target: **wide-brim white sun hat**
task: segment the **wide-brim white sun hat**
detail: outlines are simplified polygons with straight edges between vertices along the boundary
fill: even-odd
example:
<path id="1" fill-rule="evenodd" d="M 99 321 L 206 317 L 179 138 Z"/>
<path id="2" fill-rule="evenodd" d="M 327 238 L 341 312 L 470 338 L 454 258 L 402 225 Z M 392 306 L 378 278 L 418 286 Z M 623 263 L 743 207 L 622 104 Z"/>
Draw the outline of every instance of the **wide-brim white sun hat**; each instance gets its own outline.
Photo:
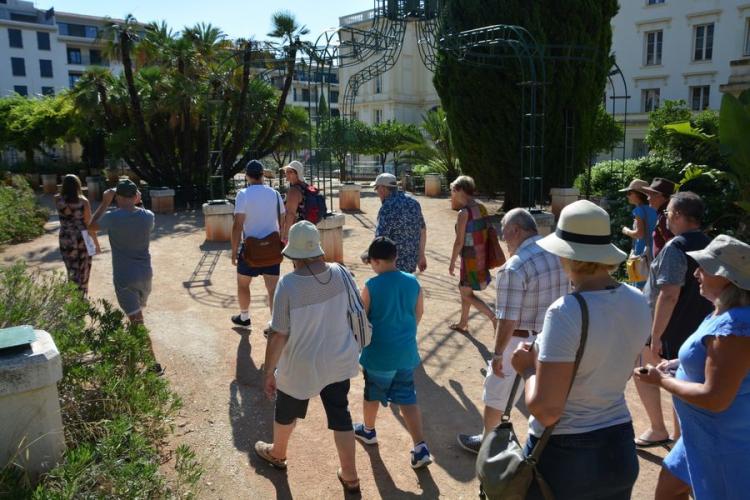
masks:
<path id="1" fill-rule="evenodd" d="M 564 207 L 561 212 L 558 224 L 555 232 L 537 241 L 538 246 L 557 256 L 584 262 L 593 262 L 608 265 L 616 265 L 627 259 L 627 254 L 611 243 L 611 234 L 610 217 L 604 209 L 587 200 L 580 200 Z"/>
<path id="2" fill-rule="evenodd" d="M 283 255 L 294 260 L 316 258 L 325 254 L 320 244 L 320 235 L 315 225 L 308 221 L 301 221 L 294 224 L 289 231 L 287 244 L 282 251 Z"/>
<path id="3" fill-rule="evenodd" d="M 695 260 L 701 268 L 711 275 L 724 277 L 743 290 L 750 290 L 750 245 L 727 235 L 719 235 L 703 250 L 687 252 L 687 254 Z"/>

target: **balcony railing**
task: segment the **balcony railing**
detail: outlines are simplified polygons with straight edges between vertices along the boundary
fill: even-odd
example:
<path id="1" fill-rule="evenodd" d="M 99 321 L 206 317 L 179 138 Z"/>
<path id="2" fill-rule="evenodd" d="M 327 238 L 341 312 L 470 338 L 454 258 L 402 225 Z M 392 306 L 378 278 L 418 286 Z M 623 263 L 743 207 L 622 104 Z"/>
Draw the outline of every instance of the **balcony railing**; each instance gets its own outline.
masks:
<path id="1" fill-rule="evenodd" d="M 98 58 L 93 58 L 93 59 L 89 56 L 83 55 L 76 57 L 70 57 L 70 54 L 68 57 L 68 65 L 94 66 L 110 67 L 110 62 L 108 59 Z"/>
<path id="2" fill-rule="evenodd" d="M 348 26 L 357 24 L 372 20 L 374 16 L 374 10 L 369 10 L 341 17 L 340 16 L 339 25 L 342 26 Z"/>

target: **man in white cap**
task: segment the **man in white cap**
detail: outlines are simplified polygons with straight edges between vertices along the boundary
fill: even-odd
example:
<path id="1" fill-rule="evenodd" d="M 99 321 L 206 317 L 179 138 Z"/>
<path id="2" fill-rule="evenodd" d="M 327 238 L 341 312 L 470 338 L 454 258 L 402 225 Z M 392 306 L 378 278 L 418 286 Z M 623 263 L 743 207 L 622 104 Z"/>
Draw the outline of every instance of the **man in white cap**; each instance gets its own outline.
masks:
<path id="1" fill-rule="evenodd" d="M 409 273 L 413 273 L 417 270 L 424 271 L 427 266 L 425 253 L 426 239 L 426 227 L 420 204 L 415 199 L 398 190 L 398 182 L 396 177 L 389 173 L 381 173 L 371 185 L 375 190 L 383 204 L 378 213 L 375 237 L 386 237 L 395 242 L 398 250 L 398 256 L 396 266 L 398 270 Z"/>

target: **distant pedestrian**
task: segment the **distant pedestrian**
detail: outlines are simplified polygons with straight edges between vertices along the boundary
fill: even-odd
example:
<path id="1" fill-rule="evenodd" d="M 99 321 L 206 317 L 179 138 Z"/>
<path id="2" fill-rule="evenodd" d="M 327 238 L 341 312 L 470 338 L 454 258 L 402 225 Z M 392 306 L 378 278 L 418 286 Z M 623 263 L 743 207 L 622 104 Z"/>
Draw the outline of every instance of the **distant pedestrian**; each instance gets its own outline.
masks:
<path id="1" fill-rule="evenodd" d="M 642 189 L 649 186 L 647 182 L 639 179 L 634 179 L 628 187 L 620 190 L 620 192 L 625 192 L 629 203 L 634 206 L 632 213 L 634 221 L 632 228 L 623 226 L 621 232 L 633 240 L 633 244 L 632 252 L 634 256 L 645 256 L 649 263 L 653 260 L 654 253 L 653 248 L 653 233 L 656 227 L 658 215 L 655 209 L 648 204 L 648 194 Z M 643 288 L 645 281 L 641 281 L 632 284 L 639 288 Z"/>
<path id="2" fill-rule="evenodd" d="M 95 233 L 89 234 L 87 226 L 91 222 L 92 214 L 89 200 L 83 196 L 80 181 L 77 176 L 70 174 L 63 178 L 61 193 L 55 196 L 55 205 L 58 213 L 60 225 L 59 238 L 60 251 L 67 271 L 68 279 L 76 284 L 85 297 L 88 293 L 88 286 L 93 257 L 89 254 L 85 239 L 87 235 L 92 239 L 96 252 L 100 252 L 99 243 Z"/>
<path id="3" fill-rule="evenodd" d="M 266 395 L 275 402 L 273 436 L 273 443 L 256 442 L 254 448 L 259 457 L 279 469 L 286 469 L 288 443 L 297 420 L 305 418 L 310 397 L 320 396 L 327 417 L 328 427 L 333 433 L 340 464 L 337 476 L 346 491 L 352 493 L 360 491 L 355 462 L 355 441 L 351 416 L 348 407 L 349 380 L 359 373 L 358 361 L 359 349 L 348 321 L 349 296 L 342 272 L 347 272 L 343 267 L 325 262 L 319 234 L 315 226 L 308 221 L 300 221 L 289 230 L 289 241 L 282 253 L 293 261 L 295 270 L 281 278 L 276 289 L 270 334 L 266 349 L 264 388 Z M 320 450 L 308 448 L 307 462 L 317 466 L 315 460 L 320 458 Z"/>
<path id="4" fill-rule="evenodd" d="M 414 273 L 417 269 L 421 272 L 427 269 L 427 264 L 425 252 L 426 238 L 426 227 L 420 204 L 412 197 L 399 190 L 397 178 L 391 173 L 384 173 L 379 175 L 371 185 L 375 190 L 382 203 L 377 216 L 377 225 L 375 231 L 375 237 L 386 237 L 392 240 L 398 248 L 397 269 L 404 272 Z"/>
<path id="5" fill-rule="evenodd" d="M 326 214 L 327 210 L 325 202 L 325 198 L 318 188 L 305 180 L 304 171 L 304 166 L 301 162 L 294 160 L 280 170 L 285 174 L 289 186 L 286 195 L 285 206 L 286 210 L 285 221 L 283 225 L 282 238 L 286 242 L 288 232 L 292 225 L 300 221 L 306 220 L 314 224 L 318 224 Z"/>
<path id="6" fill-rule="evenodd" d="M 640 187 L 648 196 L 648 201 L 650 206 L 658 212 L 657 223 L 652 234 L 653 244 L 653 253 L 655 258 L 659 254 L 669 240 L 671 240 L 674 236 L 667 226 L 667 220 L 666 209 L 670 199 L 671 195 L 676 192 L 677 184 L 667 179 L 657 177 L 653 179 L 652 185 Z"/>
<path id="7" fill-rule="evenodd" d="M 713 303 L 713 310 L 680 348 L 677 358 L 664 361 L 656 366 L 648 365 L 645 370 L 636 369 L 634 375 L 637 380 L 660 387 L 671 393 L 682 428 L 682 435 L 663 462 L 655 496 L 657 500 L 688 499 L 690 491 L 697 500 L 740 500 L 748 498 L 750 490 L 750 371 L 750 245 L 728 236 L 719 235 L 705 249 L 686 253 L 699 264 L 695 274 L 700 284 L 700 293 Z"/>
<path id="8" fill-rule="evenodd" d="M 236 266 L 238 298 L 240 313 L 230 318 L 235 325 L 248 328 L 252 325 L 249 310 L 251 299 L 250 285 L 254 277 L 262 276 L 268 295 L 269 310 L 273 311 L 273 299 L 280 272 L 280 263 L 283 258 L 281 254 L 281 239 L 279 234 L 285 212 L 284 204 L 279 193 L 274 189 L 263 184 L 264 167 L 259 160 L 251 160 L 246 167 L 246 179 L 249 185 L 238 192 L 235 202 L 234 221 L 231 243 L 232 264 Z M 247 242 L 249 238 L 265 241 L 268 245 L 277 244 L 278 263 L 262 266 L 253 266 L 245 257 L 251 257 Z"/>
<path id="9" fill-rule="evenodd" d="M 475 186 L 474 180 L 468 176 L 460 176 L 451 183 L 451 208 L 459 212 L 455 228 L 455 238 L 449 266 L 449 274 L 454 277 L 456 260 L 460 257 L 460 271 L 459 288 L 461 300 L 461 315 L 459 321 L 450 325 L 451 329 L 468 334 L 468 323 L 471 305 L 493 322 L 493 331 L 497 320 L 491 309 L 473 292 L 484 290 L 491 281 L 491 271 L 488 266 L 488 257 L 490 229 L 487 208 L 474 198 Z"/>
<path id="10" fill-rule="evenodd" d="M 365 422 L 354 424 L 355 437 L 366 444 L 377 444 L 375 425 L 379 404 L 387 406 L 389 402 L 397 406 L 412 438 L 413 445 L 410 462 L 413 469 L 417 469 L 432 464 L 432 458 L 424 438 L 421 413 L 418 405 L 413 373 L 420 363 L 416 337 L 418 325 L 424 310 L 423 296 L 419 282 L 412 274 L 402 272 L 396 268 L 397 248 L 394 242 L 384 237 L 377 237 L 370 245 L 368 251 L 368 262 L 377 276 L 368 280 L 362 290 L 362 299 L 368 314 L 373 330 L 371 343 L 363 349 L 360 358 L 365 380 L 363 410 Z"/>

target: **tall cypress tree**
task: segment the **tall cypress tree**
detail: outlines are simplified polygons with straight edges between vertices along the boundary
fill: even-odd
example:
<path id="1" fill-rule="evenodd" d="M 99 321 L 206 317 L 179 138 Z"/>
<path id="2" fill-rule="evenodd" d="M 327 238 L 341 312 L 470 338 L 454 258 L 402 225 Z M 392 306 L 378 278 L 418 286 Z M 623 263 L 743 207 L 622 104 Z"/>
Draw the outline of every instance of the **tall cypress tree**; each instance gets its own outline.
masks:
<path id="1" fill-rule="evenodd" d="M 538 0 L 532 3 L 525 0 L 484 1 L 478 0 L 447 0 L 444 4 L 444 15 L 440 36 L 496 24 L 517 25 L 527 29 L 540 45 L 575 46 L 589 48 L 587 61 L 546 60 L 545 116 L 544 196 L 549 188 L 570 185 L 575 175 L 587 166 L 591 152 L 594 119 L 602 98 L 611 62 L 610 54 L 612 33 L 610 22 L 618 10 L 617 0 Z M 459 60 L 451 54 L 440 49 L 434 83 L 446 112 L 463 171 L 473 176 L 487 190 L 505 190 L 505 209 L 520 205 L 522 168 L 520 150 L 521 106 L 521 65 L 510 58 L 498 67 L 476 67 Z M 567 113 L 574 131 L 566 151 L 565 130 Z M 575 153 L 570 172 L 565 172 L 565 158 L 571 151 Z"/>

